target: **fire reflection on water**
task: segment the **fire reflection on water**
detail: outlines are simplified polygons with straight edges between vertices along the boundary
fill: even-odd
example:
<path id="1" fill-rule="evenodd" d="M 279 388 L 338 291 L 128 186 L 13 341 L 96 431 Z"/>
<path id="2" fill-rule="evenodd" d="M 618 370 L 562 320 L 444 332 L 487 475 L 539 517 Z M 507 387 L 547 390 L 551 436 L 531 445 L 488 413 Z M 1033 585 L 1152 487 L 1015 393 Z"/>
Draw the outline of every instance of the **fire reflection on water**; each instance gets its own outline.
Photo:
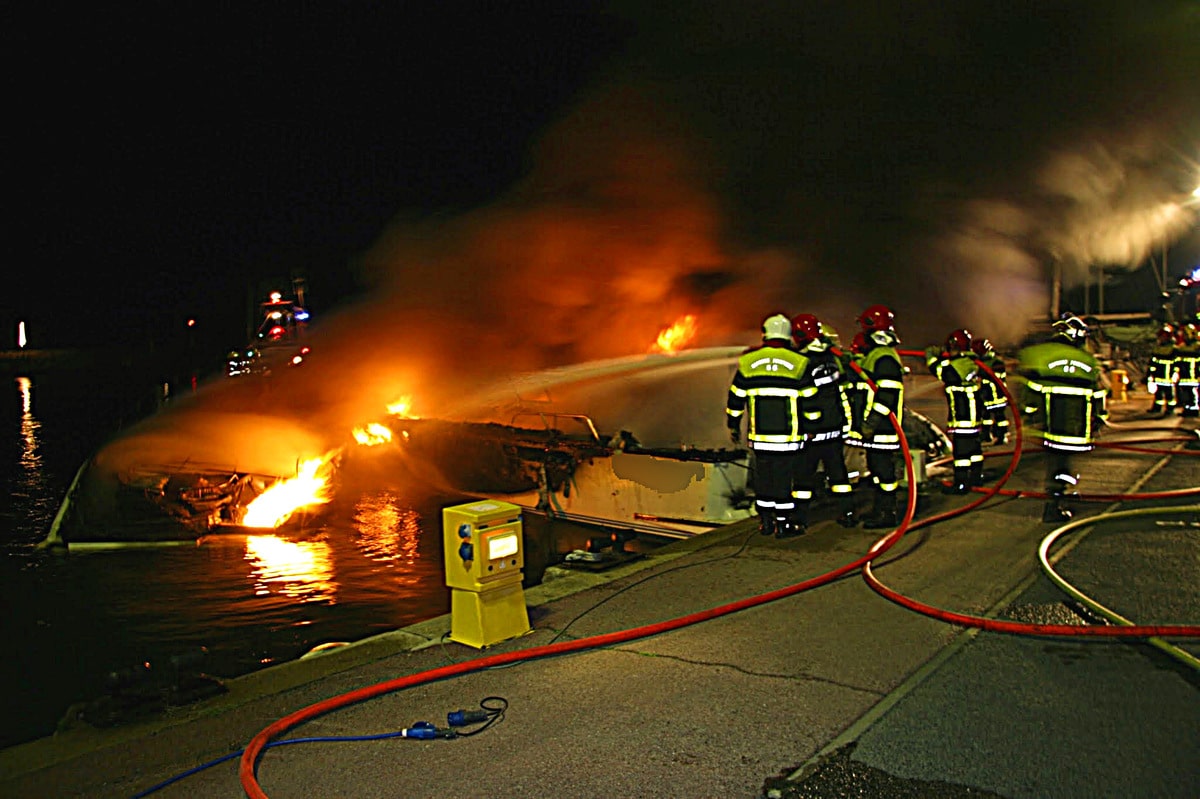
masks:
<path id="1" fill-rule="evenodd" d="M 254 588 L 256 595 L 263 596 L 275 593 L 306 602 L 320 602 L 336 604 L 338 587 L 335 578 L 331 547 L 325 541 L 292 541 L 275 534 L 246 536 L 245 560 L 251 564 L 251 576 L 255 581 Z"/>
<path id="2" fill-rule="evenodd" d="M 403 504 L 400 498 L 390 491 L 374 494 L 362 494 L 355 507 L 354 523 L 359 545 L 363 552 L 374 561 L 397 565 L 411 565 L 420 558 L 419 544 L 421 515 L 414 509 Z"/>
<path id="3" fill-rule="evenodd" d="M 36 470 L 40 467 L 42 459 L 39 450 L 39 437 L 40 423 L 34 416 L 32 412 L 32 381 L 27 377 L 17 377 L 16 381 L 21 398 L 22 408 L 20 427 L 22 441 L 21 464 L 24 469 L 28 471 Z"/>

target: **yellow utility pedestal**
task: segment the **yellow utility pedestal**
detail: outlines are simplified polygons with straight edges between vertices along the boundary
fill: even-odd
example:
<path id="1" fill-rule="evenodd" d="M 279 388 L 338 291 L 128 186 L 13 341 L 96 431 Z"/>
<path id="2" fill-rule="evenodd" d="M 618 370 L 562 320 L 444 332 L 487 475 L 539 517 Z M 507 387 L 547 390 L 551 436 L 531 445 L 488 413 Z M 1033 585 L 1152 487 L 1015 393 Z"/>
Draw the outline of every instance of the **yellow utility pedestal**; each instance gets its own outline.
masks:
<path id="1" fill-rule="evenodd" d="M 451 640 L 480 649 L 501 641 L 526 634 L 530 629 L 522 584 L 523 553 L 521 507 L 494 499 L 443 508 L 444 557 L 447 586 L 451 588 Z"/>
<path id="2" fill-rule="evenodd" d="M 1115 369 L 1111 371 L 1111 391 L 1114 400 L 1123 402 L 1127 401 L 1128 375 L 1126 370 Z"/>

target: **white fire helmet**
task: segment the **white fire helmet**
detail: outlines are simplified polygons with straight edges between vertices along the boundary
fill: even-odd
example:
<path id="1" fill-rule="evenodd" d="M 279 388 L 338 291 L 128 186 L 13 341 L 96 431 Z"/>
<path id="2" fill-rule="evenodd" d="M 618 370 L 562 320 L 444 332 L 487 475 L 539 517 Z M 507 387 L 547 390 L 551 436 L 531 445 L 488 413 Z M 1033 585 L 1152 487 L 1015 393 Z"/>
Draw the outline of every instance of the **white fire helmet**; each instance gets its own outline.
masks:
<path id="1" fill-rule="evenodd" d="M 1053 324 L 1053 329 L 1058 335 L 1066 337 L 1075 344 L 1081 344 L 1088 338 L 1089 328 L 1085 321 L 1072 313 L 1066 311 Z"/>
<path id="2" fill-rule="evenodd" d="M 762 326 L 763 334 L 763 339 L 771 339 L 790 340 L 792 333 L 792 328 L 790 319 L 785 314 L 775 314 L 765 319 Z"/>

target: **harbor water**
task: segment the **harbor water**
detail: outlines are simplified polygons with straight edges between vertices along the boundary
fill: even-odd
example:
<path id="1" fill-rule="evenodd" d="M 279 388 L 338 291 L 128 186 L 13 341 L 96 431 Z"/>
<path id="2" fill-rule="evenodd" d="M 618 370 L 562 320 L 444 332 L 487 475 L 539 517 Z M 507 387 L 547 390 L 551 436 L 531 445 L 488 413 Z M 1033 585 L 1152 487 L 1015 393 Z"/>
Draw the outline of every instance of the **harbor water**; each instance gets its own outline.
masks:
<path id="1" fill-rule="evenodd" d="M 0 394 L 0 480 L 0 618 L 9 652 L 0 662 L 8 712 L 0 714 L 0 748 L 48 735 L 87 708 L 137 679 L 155 679 L 179 667 L 227 679 L 301 656 L 317 646 L 357 640 L 449 612 L 442 560 L 441 508 L 470 498 L 439 495 L 384 477 L 333 500 L 313 522 L 281 534 L 216 536 L 180 545 L 68 552 L 39 548 L 80 465 L 112 436 L 153 410 L 170 388 L 78 373 L 34 377 L 6 376 Z M 555 528 L 552 539 L 526 551 L 526 580 L 550 558 L 584 544 L 589 531 Z M 550 536 L 543 521 L 539 533 L 527 519 L 526 535 Z"/>

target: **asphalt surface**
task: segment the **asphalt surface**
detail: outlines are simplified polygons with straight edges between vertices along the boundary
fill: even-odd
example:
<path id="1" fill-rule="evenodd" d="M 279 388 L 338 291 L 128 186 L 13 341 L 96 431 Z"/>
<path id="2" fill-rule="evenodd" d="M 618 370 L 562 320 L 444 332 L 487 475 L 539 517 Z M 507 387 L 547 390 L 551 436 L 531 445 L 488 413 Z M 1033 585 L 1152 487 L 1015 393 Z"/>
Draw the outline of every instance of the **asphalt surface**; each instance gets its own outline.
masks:
<path id="1" fill-rule="evenodd" d="M 331 711 L 284 733 L 280 738 L 362 736 L 391 732 L 423 720 L 445 728 L 448 711 L 479 709 L 486 697 L 502 697 L 508 707 L 501 720 L 476 735 L 432 741 L 401 739 L 299 743 L 268 748 L 257 765 L 257 782 L 271 799 L 310 797 L 1057 797 L 1200 797 L 1200 672 L 1188 659 L 1200 656 L 1200 638 L 1174 639 L 1186 655 L 1139 641 L 997 633 L 951 625 L 884 600 L 855 572 L 805 592 L 787 589 L 861 558 L 886 531 L 846 530 L 826 519 L 798 539 L 779 541 L 759 536 L 752 520 L 665 547 L 602 574 L 551 568 L 542 585 L 525 591 L 533 632 L 482 651 L 447 641 L 449 616 L 229 682 L 227 694 L 139 724 L 103 730 L 80 729 L 0 752 L 0 795 L 16 797 L 129 797 L 243 748 L 267 725 L 316 703 L 404 677 L 560 642 L 653 625 L 776 591 L 787 595 L 669 631 L 488 669 L 460 666 L 466 673 L 391 691 Z M 1079 518 L 1138 508 L 1145 513 L 1101 519 L 1067 533 L 1051 555 L 1062 578 L 1136 624 L 1200 624 L 1200 498 L 1160 496 L 1164 491 L 1200 487 L 1200 454 L 1190 420 L 1149 418 L 1147 399 L 1115 404 L 1104 442 L 1128 447 L 1100 449 L 1079 459 L 1082 493 L 1155 495 L 1138 501 L 1079 503 Z M 1055 526 L 1042 523 L 1040 500 L 999 496 L 971 513 L 912 531 L 872 565 L 876 576 L 893 589 L 941 609 L 1034 623 L 1102 624 L 1096 612 L 1045 577 L 1037 562 L 1037 545 Z M 237 758 L 191 774 L 149 795 L 157 797 L 243 797 Z M 921 493 L 917 522 L 976 498 L 942 495 L 932 483 Z M 1006 489 L 1040 490 L 1042 459 L 1027 452 Z M 989 470 L 1004 471 L 1008 456 L 988 459 Z"/>

